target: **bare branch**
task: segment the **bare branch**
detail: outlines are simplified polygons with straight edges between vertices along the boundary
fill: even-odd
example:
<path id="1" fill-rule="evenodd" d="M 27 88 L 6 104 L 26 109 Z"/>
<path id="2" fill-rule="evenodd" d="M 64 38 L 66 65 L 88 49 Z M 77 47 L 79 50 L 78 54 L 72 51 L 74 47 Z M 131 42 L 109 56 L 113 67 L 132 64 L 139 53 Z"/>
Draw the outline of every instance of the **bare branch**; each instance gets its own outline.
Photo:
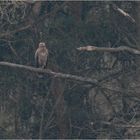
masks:
<path id="1" fill-rule="evenodd" d="M 101 123 L 105 125 L 117 127 L 124 128 L 140 128 L 140 125 L 132 124 L 128 124 L 116 123 L 104 121 L 101 121 Z M 93 127 L 95 124 L 96 123 L 90 122 L 90 123 Z"/>
<path id="2" fill-rule="evenodd" d="M 129 52 L 133 54 L 140 55 L 140 50 L 134 49 L 135 48 L 130 48 L 125 46 L 121 46 L 117 48 L 109 48 L 103 47 L 89 46 L 84 46 L 86 47 L 81 47 L 77 48 L 77 50 L 82 51 L 93 51 L 106 52 L 104 51 L 109 52 L 120 52 L 124 51 Z"/>
<path id="3" fill-rule="evenodd" d="M 103 124 L 111 126 L 110 125 L 117 127 L 128 128 L 140 128 L 140 125 L 130 124 L 117 124 L 109 122 L 103 121 L 100 122 Z"/>
<path id="4" fill-rule="evenodd" d="M 112 6 L 115 11 L 116 11 L 123 16 L 127 18 L 133 23 L 135 23 L 135 19 L 123 10 L 115 5 L 114 3 Z"/>
<path id="5" fill-rule="evenodd" d="M 24 30 L 28 29 L 33 26 L 30 24 L 28 25 L 15 30 L 11 31 L 10 31 L 3 33 L 0 34 L 0 38 L 7 36 L 11 36 L 16 33 L 19 32 L 20 32 Z"/>
<path id="6" fill-rule="evenodd" d="M 95 79 L 93 79 L 85 77 L 73 75 L 69 74 L 59 73 L 54 72 L 49 69 L 33 68 L 35 67 L 28 66 L 17 64 L 6 62 L 0 62 L 0 65 L 3 66 L 7 66 L 13 68 L 17 68 L 30 71 L 33 72 L 45 74 L 49 74 L 48 75 L 58 78 L 56 77 L 63 79 L 67 79 L 81 82 L 93 85 L 98 85 L 98 81 Z"/>
<path id="7" fill-rule="evenodd" d="M 20 1 L 24 2 L 28 4 L 32 4 L 36 2 L 37 1 L 27 0 L 22 0 Z"/>

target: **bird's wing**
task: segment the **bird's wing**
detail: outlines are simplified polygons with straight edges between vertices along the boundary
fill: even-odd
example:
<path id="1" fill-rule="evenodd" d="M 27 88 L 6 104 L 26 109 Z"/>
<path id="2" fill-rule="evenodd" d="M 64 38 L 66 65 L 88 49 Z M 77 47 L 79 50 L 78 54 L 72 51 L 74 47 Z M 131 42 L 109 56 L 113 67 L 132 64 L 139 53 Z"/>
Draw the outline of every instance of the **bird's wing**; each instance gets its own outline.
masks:
<path id="1" fill-rule="evenodd" d="M 35 55 L 35 63 L 36 67 L 39 67 L 38 58 L 38 50 L 36 50 Z"/>
<path id="2" fill-rule="evenodd" d="M 47 60 L 46 61 L 45 68 L 47 68 L 48 60 L 49 57 L 47 56 L 49 56 L 48 49 L 46 51 Z"/>

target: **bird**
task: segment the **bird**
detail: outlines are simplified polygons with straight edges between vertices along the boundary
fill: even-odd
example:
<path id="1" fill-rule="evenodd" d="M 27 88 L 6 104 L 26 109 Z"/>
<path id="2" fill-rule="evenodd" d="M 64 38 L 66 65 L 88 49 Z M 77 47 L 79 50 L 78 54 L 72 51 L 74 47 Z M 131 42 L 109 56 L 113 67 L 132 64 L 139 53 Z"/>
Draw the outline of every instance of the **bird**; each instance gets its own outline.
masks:
<path id="1" fill-rule="evenodd" d="M 35 53 L 35 63 L 37 68 L 42 68 L 43 69 L 47 68 L 48 58 L 49 52 L 48 54 L 48 49 L 45 43 L 46 42 L 40 42 L 37 49 Z"/>

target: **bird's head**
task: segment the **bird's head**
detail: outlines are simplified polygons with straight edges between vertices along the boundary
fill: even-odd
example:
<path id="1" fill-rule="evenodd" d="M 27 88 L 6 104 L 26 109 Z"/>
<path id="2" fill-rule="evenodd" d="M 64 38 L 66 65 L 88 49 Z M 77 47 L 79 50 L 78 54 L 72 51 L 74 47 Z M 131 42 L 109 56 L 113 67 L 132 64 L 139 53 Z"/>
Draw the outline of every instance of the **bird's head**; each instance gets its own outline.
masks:
<path id="1" fill-rule="evenodd" d="M 39 44 L 39 48 L 43 48 L 47 46 L 46 45 L 44 42 L 40 42 Z"/>

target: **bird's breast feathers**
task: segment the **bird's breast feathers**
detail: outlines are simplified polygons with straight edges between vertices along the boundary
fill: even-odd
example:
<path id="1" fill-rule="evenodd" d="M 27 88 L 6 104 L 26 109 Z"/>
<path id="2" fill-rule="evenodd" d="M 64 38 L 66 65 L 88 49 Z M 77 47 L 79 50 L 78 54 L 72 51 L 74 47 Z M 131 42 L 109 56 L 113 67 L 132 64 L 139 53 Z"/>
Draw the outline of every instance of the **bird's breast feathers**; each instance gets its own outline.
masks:
<path id="1" fill-rule="evenodd" d="M 41 52 L 40 55 L 42 56 L 46 56 L 48 54 L 45 52 Z"/>

